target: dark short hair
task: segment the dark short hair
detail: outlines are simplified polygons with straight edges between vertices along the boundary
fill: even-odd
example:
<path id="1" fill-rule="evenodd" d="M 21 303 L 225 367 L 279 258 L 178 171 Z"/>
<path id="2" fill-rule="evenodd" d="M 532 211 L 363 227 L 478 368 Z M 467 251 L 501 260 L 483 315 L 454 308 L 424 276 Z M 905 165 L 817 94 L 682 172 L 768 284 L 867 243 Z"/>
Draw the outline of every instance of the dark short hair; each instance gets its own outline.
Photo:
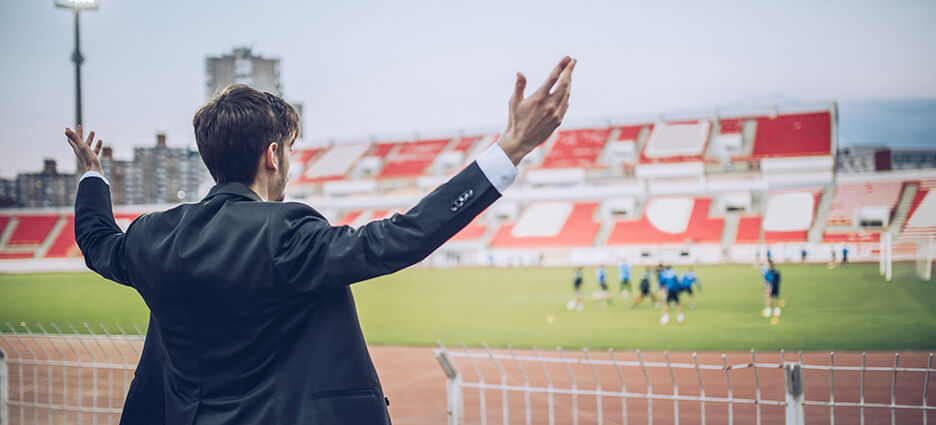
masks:
<path id="1" fill-rule="evenodd" d="M 200 107 L 194 117 L 193 122 L 197 146 L 202 159 L 216 183 L 238 182 L 250 185 L 255 178 L 259 159 L 271 143 L 283 143 L 291 140 L 298 135 L 299 127 L 297 111 L 291 105 L 278 96 L 239 84 L 235 84 L 225 88 Z M 289 146 L 282 146 L 282 151 Z"/>

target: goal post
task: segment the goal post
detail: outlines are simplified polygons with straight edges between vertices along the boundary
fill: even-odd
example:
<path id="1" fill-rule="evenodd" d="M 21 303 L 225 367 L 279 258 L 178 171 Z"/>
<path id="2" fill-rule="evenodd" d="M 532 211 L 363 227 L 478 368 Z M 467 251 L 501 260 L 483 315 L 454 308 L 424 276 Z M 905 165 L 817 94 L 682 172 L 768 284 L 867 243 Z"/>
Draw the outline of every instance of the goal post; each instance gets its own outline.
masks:
<path id="1" fill-rule="evenodd" d="M 885 232 L 880 238 L 879 272 L 889 283 L 894 277 L 903 278 L 914 278 L 925 281 L 931 281 L 933 276 L 933 263 L 936 256 L 936 242 L 933 235 L 928 235 L 909 238 L 902 238 L 895 241 L 892 234 Z"/>

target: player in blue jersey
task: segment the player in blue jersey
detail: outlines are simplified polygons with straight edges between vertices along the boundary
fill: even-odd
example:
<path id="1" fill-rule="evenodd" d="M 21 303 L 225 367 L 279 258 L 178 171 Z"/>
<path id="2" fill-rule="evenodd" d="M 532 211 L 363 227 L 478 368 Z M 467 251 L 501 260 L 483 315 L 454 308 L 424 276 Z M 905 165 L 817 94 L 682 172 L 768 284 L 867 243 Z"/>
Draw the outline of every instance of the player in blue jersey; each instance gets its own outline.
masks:
<path id="1" fill-rule="evenodd" d="M 701 291 L 701 284 L 692 267 L 690 266 L 687 272 L 683 276 L 679 282 L 680 292 L 685 291 L 689 293 L 690 299 L 690 309 L 695 309 L 695 295 L 693 291 L 693 287 L 694 285 L 698 287 L 699 291 Z"/>
<path id="2" fill-rule="evenodd" d="M 629 297 L 630 281 L 631 267 L 626 261 L 622 261 L 619 265 L 618 268 L 620 284 L 620 296 L 623 300 Z"/>
<path id="3" fill-rule="evenodd" d="M 651 270 L 648 266 L 645 271 L 641 278 L 640 285 L 640 294 L 635 299 L 631 307 L 636 307 L 643 299 L 645 297 L 649 296 L 654 303 L 657 302 L 657 299 L 653 292 L 650 289 Z"/>
<path id="4" fill-rule="evenodd" d="M 666 290 L 667 295 L 666 300 L 663 305 L 663 313 L 660 320 L 660 325 L 665 325 L 670 321 L 669 312 L 669 303 L 675 303 L 677 312 L 677 322 L 682 323 L 685 318 L 682 312 L 682 308 L 679 301 L 679 294 L 681 291 L 678 274 L 668 265 L 661 274 L 661 281 Z"/>
<path id="5" fill-rule="evenodd" d="M 595 295 L 595 299 L 599 301 L 602 307 L 607 306 L 610 302 L 610 297 L 608 293 L 608 288 L 606 270 L 603 265 L 599 265 L 596 270 L 596 276 L 598 284 L 600 289 Z"/>
<path id="6" fill-rule="evenodd" d="M 765 306 L 762 312 L 762 317 L 770 317 L 772 312 L 775 318 L 780 316 L 781 312 L 781 302 L 779 298 L 779 289 L 781 278 L 780 273 L 775 267 L 774 263 L 771 260 L 766 267 L 764 267 L 763 272 L 765 288 Z"/>
<path id="7" fill-rule="evenodd" d="M 570 310 L 576 309 L 581 312 L 584 308 L 584 306 L 581 287 L 583 282 L 582 271 L 582 267 L 576 267 L 574 271 L 574 275 L 573 286 L 575 291 L 575 295 L 573 299 L 569 301 L 567 305 L 567 309 Z"/>

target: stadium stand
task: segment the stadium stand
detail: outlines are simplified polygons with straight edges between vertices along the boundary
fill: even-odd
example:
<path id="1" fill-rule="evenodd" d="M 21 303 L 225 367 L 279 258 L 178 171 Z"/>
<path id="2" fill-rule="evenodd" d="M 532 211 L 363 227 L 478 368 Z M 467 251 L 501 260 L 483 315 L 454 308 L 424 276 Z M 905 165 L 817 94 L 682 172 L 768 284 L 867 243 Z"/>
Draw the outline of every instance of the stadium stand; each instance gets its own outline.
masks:
<path id="1" fill-rule="evenodd" d="M 412 178 L 421 176 L 432 163 L 435 157 L 444 149 L 451 139 L 440 139 L 436 140 L 428 140 L 397 144 L 398 148 L 393 153 L 380 151 L 386 161 L 378 175 L 378 179 L 401 178 Z"/>
<path id="2" fill-rule="evenodd" d="M 483 213 L 477 217 L 467 226 L 460 231 L 450 239 L 450 242 L 482 242 L 483 236 L 487 233 L 489 226 L 486 222 L 485 214 Z"/>
<path id="3" fill-rule="evenodd" d="M 569 247 L 581 247 L 592 246 L 600 228 L 601 224 L 592 220 L 599 202 L 580 202 L 572 204 L 565 202 L 543 202 L 529 205 L 514 223 L 502 225 L 496 232 L 490 242 L 491 247 L 508 248 Z"/>
<path id="4" fill-rule="evenodd" d="M 740 218 L 739 221 L 738 228 L 736 236 L 735 243 L 740 244 L 756 244 L 760 242 L 760 237 L 762 217 L 760 216 L 746 216 Z"/>
<path id="5" fill-rule="evenodd" d="M 46 240 L 59 218 L 57 215 L 31 215 L 18 215 L 16 225 L 10 238 L 7 242 L 7 246 L 35 246 L 40 244 Z"/>
<path id="6" fill-rule="evenodd" d="M 64 215 L 64 225 L 55 238 L 45 255 L 46 258 L 63 258 L 80 256 L 80 252 L 75 241 L 74 234 L 74 215 Z"/>
<path id="7" fill-rule="evenodd" d="M 708 218 L 711 198 L 662 198 L 649 201 L 644 216 L 637 220 L 615 222 L 606 245 L 631 245 L 644 244 L 649 245 L 695 243 L 718 243 L 724 226 L 724 218 Z"/>
<path id="8" fill-rule="evenodd" d="M 910 210 L 909 217 L 902 231 L 902 236 L 917 237 L 928 237 L 936 234 L 936 191 L 932 190 L 936 187 L 936 178 L 932 179 L 926 179 L 919 181 L 919 189 L 914 199 L 913 205 Z"/>
<path id="9" fill-rule="evenodd" d="M 758 158 L 784 156 L 800 156 L 831 155 L 832 146 L 831 141 L 831 114 L 826 112 L 780 115 L 774 118 L 766 117 L 757 118 L 757 126 L 752 154 L 752 158 Z"/>
<path id="10" fill-rule="evenodd" d="M 711 121 L 707 120 L 661 123 L 652 127 L 650 134 L 642 150 L 641 163 L 654 162 L 670 162 L 701 161 L 707 145 L 711 130 Z"/>
<path id="11" fill-rule="evenodd" d="M 612 129 L 603 128 L 601 129 L 586 129 L 559 131 L 555 142 L 543 161 L 542 168 L 568 168 L 572 167 L 591 168 L 597 166 L 597 161 L 609 138 Z"/>
<path id="12" fill-rule="evenodd" d="M 354 144 L 342 144 L 326 149 L 319 155 L 317 150 L 310 155 L 306 154 L 299 155 L 307 155 L 301 174 L 293 183 L 313 183 L 344 178 L 369 147 L 367 143 L 356 143 Z"/>
<path id="13" fill-rule="evenodd" d="M 853 224 L 853 220 L 857 211 L 862 208 L 875 207 L 886 209 L 888 216 L 894 208 L 902 191 L 904 181 L 879 181 L 877 182 L 849 183 L 840 183 L 836 188 L 830 212 L 827 221 L 828 225 L 848 226 Z"/>
<path id="14" fill-rule="evenodd" d="M 719 130 L 719 134 L 736 134 L 742 132 L 744 123 L 744 119 L 740 118 L 733 118 L 731 119 L 720 119 L 719 122 L 720 126 Z"/>
<path id="15" fill-rule="evenodd" d="M 808 229 L 812 226 L 819 197 L 821 196 L 822 188 L 813 188 L 812 190 L 806 189 L 798 189 L 794 191 L 776 191 L 771 193 L 767 201 L 763 222 L 764 238 L 763 242 L 768 243 L 801 242 L 807 242 Z"/>

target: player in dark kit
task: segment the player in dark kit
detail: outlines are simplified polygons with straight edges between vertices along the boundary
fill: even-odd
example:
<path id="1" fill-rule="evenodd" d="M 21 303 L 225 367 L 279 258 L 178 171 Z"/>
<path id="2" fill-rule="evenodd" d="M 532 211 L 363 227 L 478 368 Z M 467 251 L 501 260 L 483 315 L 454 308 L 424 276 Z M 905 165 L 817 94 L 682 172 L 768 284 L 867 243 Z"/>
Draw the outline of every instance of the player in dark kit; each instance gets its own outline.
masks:
<path id="1" fill-rule="evenodd" d="M 667 295 L 666 299 L 663 305 L 663 313 L 660 319 L 660 325 L 666 325 L 669 321 L 669 303 L 675 303 L 677 312 L 677 322 L 682 323 L 685 319 L 682 311 L 682 307 L 679 301 L 679 294 L 681 291 L 678 274 L 668 265 L 661 275 L 661 280 L 666 291 Z"/>
<path id="2" fill-rule="evenodd" d="M 765 292 L 765 307 L 762 313 L 763 318 L 770 317 L 772 312 L 775 320 L 781 313 L 781 302 L 779 299 L 779 289 L 781 278 L 780 273 L 775 267 L 772 260 L 764 270 Z"/>
<path id="3" fill-rule="evenodd" d="M 576 309 L 581 312 L 584 308 L 581 285 L 583 281 L 582 274 L 582 267 L 576 267 L 574 273 L 574 277 L 573 286 L 575 291 L 575 295 L 573 299 L 569 301 L 567 305 L 567 309 L 570 310 Z"/>
<path id="4" fill-rule="evenodd" d="M 650 268 L 648 267 L 642 276 L 640 283 L 640 295 L 636 297 L 631 307 L 636 307 L 645 297 L 649 296 L 653 302 L 657 301 L 656 297 L 650 290 Z"/>

